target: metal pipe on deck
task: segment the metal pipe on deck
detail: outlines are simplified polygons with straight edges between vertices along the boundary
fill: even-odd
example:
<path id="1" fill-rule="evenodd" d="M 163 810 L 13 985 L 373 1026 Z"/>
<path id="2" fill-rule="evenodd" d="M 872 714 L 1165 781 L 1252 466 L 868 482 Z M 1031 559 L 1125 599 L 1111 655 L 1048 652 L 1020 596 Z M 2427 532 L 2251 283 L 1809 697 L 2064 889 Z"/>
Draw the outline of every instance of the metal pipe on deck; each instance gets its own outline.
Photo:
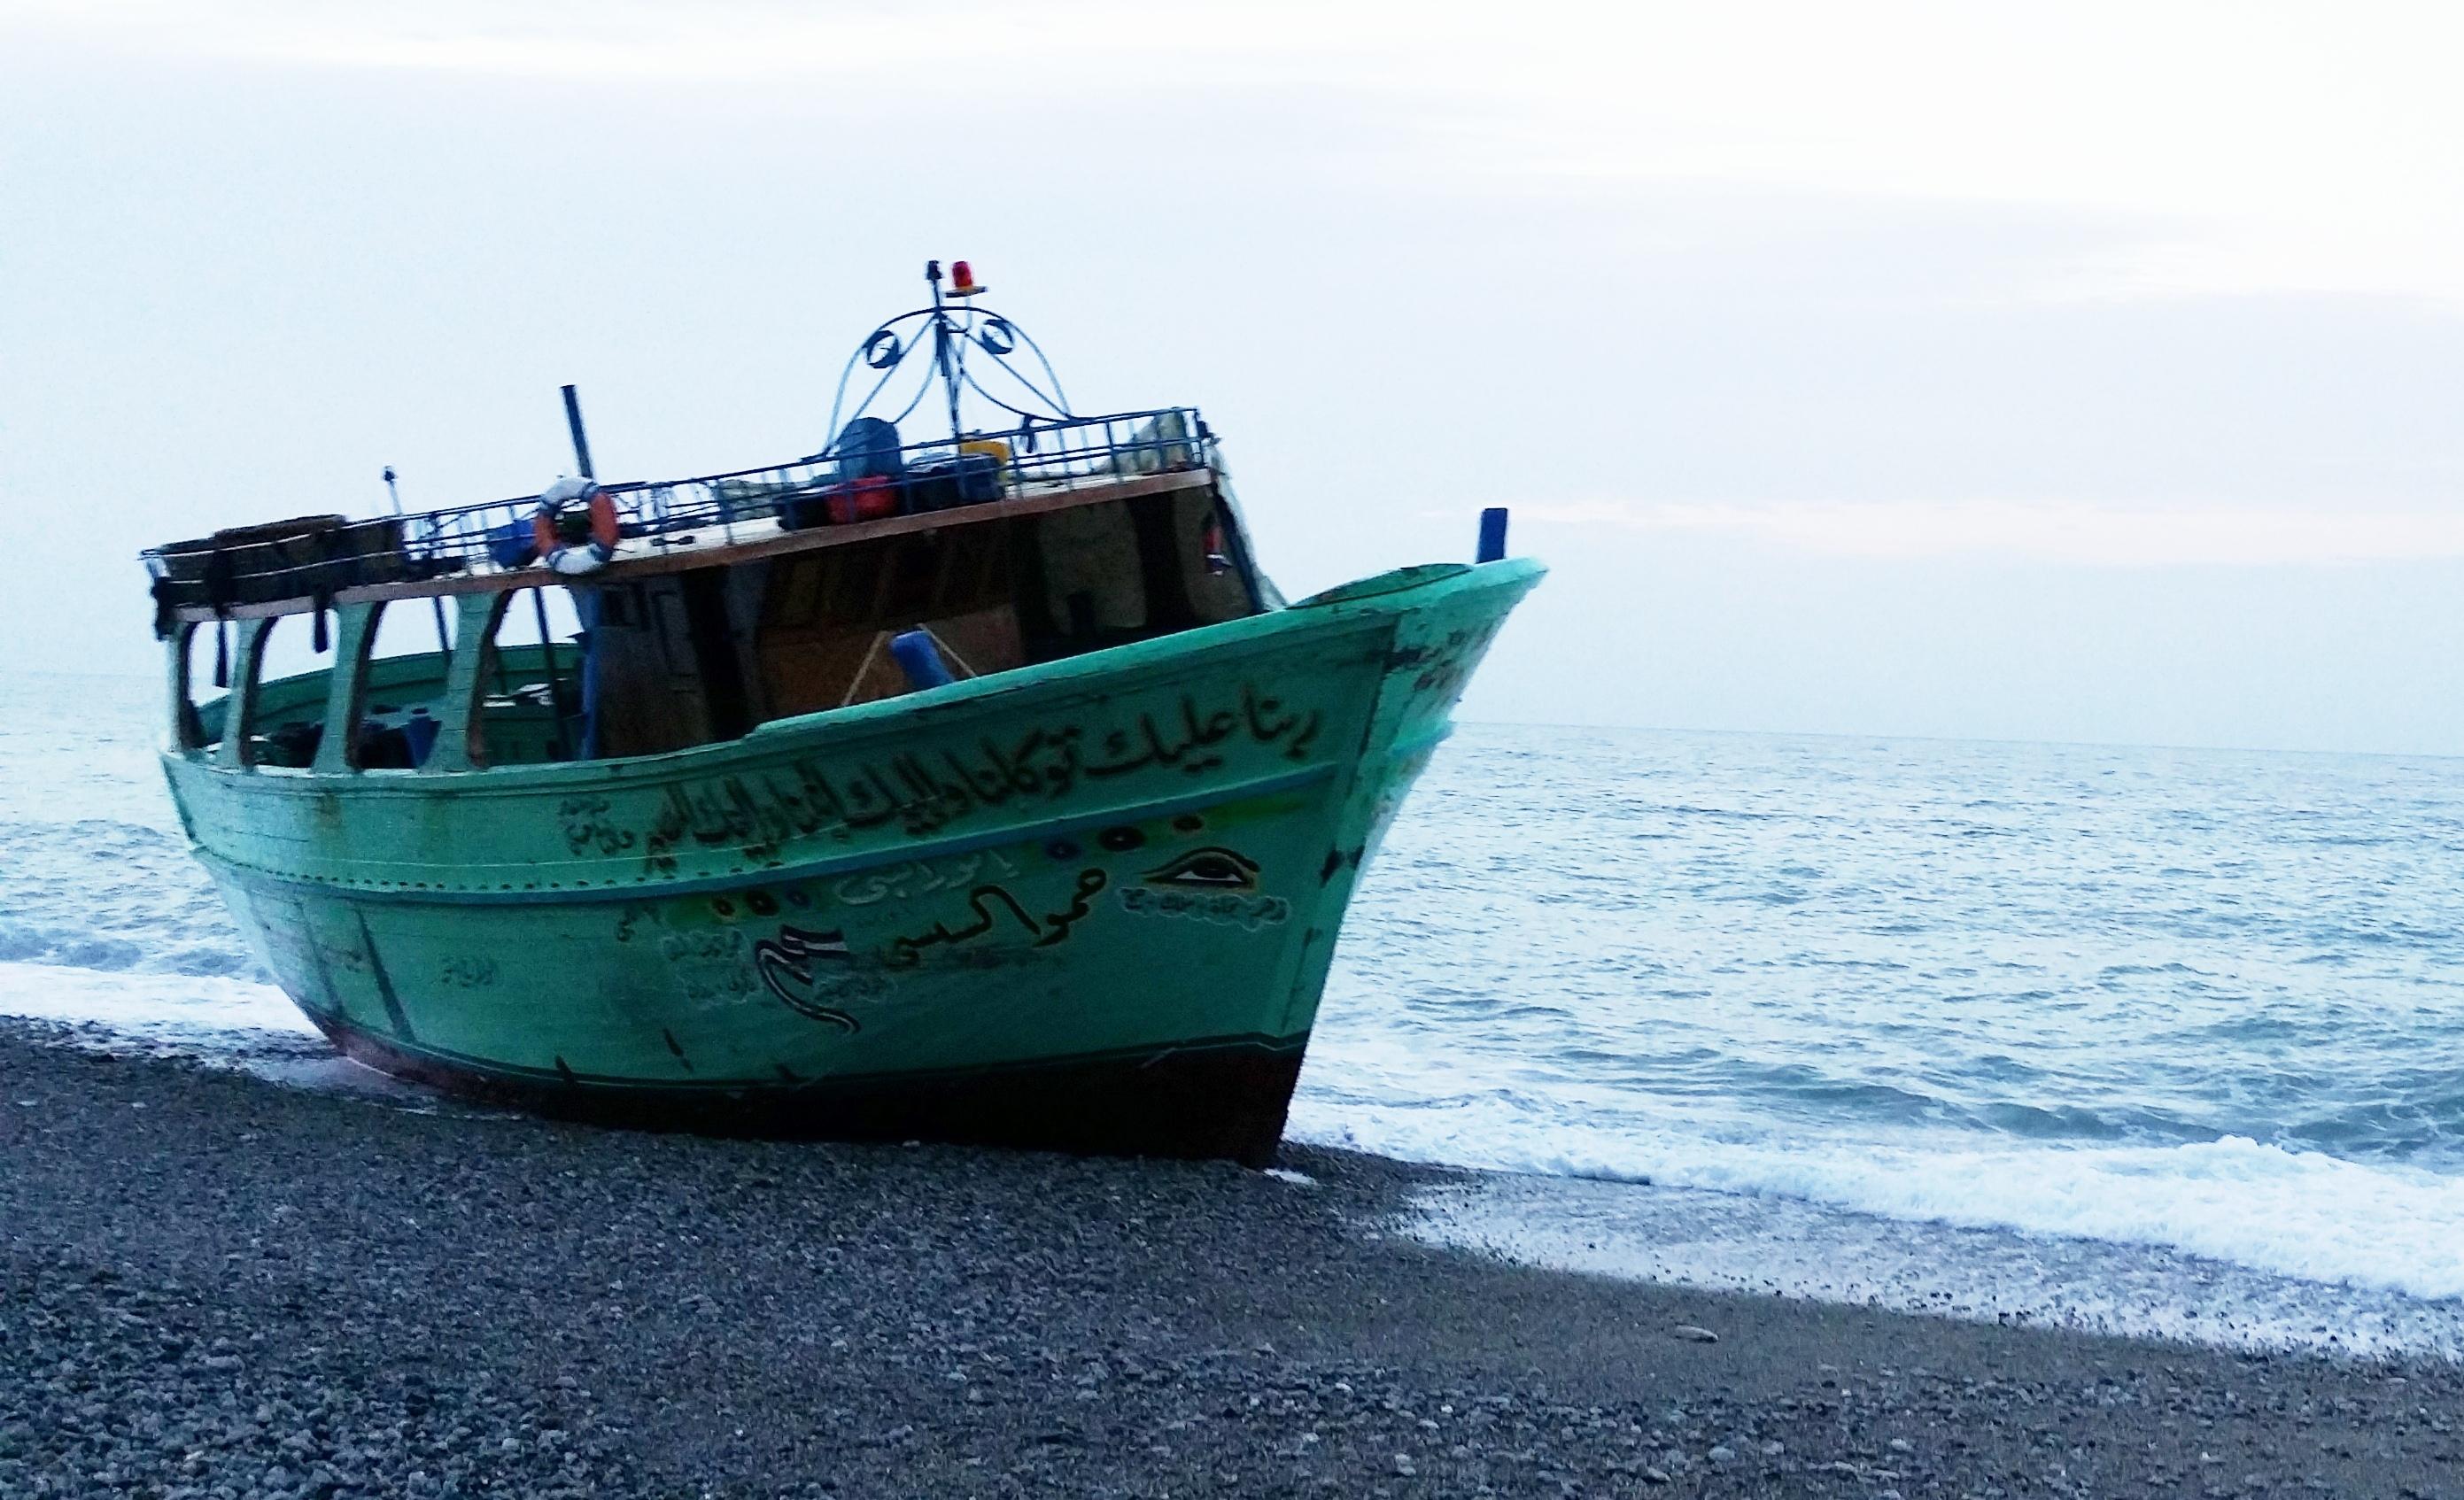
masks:
<path id="1" fill-rule="evenodd" d="M 562 400 L 571 439 L 582 477 L 595 480 L 595 473 L 588 446 L 575 385 L 568 383 L 561 386 Z"/>
<path id="2" fill-rule="evenodd" d="M 451 648 L 443 602 L 441 597 L 431 596 L 430 600 L 440 653 L 450 654 Z M 393 513 L 398 520 L 406 515 L 398 493 L 396 470 L 389 464 L 383 468 L 382 478 L 387 489 Z"/>

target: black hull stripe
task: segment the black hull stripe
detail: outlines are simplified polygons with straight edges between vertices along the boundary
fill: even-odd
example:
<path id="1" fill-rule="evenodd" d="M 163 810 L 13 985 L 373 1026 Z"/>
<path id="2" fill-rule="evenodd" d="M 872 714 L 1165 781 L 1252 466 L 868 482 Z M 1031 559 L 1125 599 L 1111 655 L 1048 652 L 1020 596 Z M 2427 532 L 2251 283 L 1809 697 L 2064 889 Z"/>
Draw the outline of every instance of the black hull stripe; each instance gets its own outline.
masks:
<path id="1" fill-rule="evenodd" d="M 388 1050 L 408 1061 L 510 1084 L 555 1082 L 561 1085 L 617 1092 L 730 1095 L 851 1088 L 916 1087 L 994 1075 L 1082 1066 L 1152 1065 L 1183 1054 L 1239 1051 L 1299 1056 L 1305 1050 L 1310 1033 L 1278 1037 L 1263 1033 L 1228 1034 L 1105 1050 L 953 1067 L 811 1075 L 790 1084 L 774 1074 L 753 1077 L 668 1079 L 587 1073 L 561 1066 L 529 1067 L 389 1037 L 381 1038 Z M 330 1037 L 380 1038 L 339 1014 L 302 1009 L 311 1021 Z"/>
<path id="2" fill-rule="evenodd" d="M 573 1075 L 480 1069 L 455 1064 L 339 1021 L 319 1020 L 343 1053 L 374 1068 L 484 1103 L 507 1105 L 548 1117 L 622 1127 L 780 1139 L 912 1140 L 1101 1154 L 1231 1159 L 1256 1167 L 1271 1164 L 1302 1063 L 1306 1036 L 1274 1042 L 1233 1041 L 1062 1058 L 974 1070 L 752 1084 L 595 1084 Z"/>

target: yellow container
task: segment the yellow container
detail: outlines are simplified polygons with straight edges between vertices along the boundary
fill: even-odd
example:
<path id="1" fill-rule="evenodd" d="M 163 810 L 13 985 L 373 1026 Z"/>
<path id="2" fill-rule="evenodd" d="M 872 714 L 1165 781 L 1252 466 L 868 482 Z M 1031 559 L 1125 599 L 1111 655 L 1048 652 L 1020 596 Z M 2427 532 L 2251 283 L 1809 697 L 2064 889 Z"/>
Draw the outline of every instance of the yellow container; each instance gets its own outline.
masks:
<path id="1" fill-rule="evenodd" d="M 975 438 L 961 441 L 958 446 L 959 453 L 990 456 L 997 462 L 1001 480 L 1005 490 L 1011 483 L 1011 448 L 1005 441 L 989 438 Z"/>

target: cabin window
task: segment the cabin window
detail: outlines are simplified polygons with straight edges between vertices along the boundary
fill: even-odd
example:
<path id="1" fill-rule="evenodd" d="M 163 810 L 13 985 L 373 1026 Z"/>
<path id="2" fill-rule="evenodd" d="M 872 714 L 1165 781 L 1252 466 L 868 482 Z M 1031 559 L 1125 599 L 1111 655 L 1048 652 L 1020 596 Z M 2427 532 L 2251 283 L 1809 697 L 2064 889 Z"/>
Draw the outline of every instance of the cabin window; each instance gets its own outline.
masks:
<path id="1" fill-rule="evenodd" d="M 350 765 L 365 770 L 409 770 L 425 764 L 440 734 L 446 714 L 445 695 L 455 630 L 454 614 L 440 598 L 399 599 L 375 605 L 367 665 L 359 696 Z"/>
<path id="2" fill-rule="evenodd" d="M 1257 614 L 1263 606 L 1245 552 L 1245 540 L 1228 503 L 1212 493 L 1181 493 L 1171 498 L 1173 525 L 1169 542 L 1172 552 L 1171 566 L 1181 575 L 1193 624 L 1220 623 Z"/>
<path id="3" fill-rule="evenodd" d="M 235 681 L 242 672 L 252 674 L 255 685 L 248 702 L 243 746 L 249 765 L 281 769 L 305 769 L 313 765 L 322 739 L 329 674 L 316 648 L 312 616 L 280 617 L 263 622 L 254 662 L 246 660 L 250 627 L 235 627 L 231 667 Z M 330 661 L 330 637 L 325 658 Z"/>
<path id="4" fill-rule="evenodd" d="M 962 679 L 1010 669 L 1027 661 L 1015 595 L 1015 542 L 1008 523 L 995 523 L 888 537 L 774 559 L 740 586 L 756 610 L 753 685 L 763 720 L 818 712 L 898 695 L 911 689 L 889 647 L 892 637 L 912 629 L 929 632 L 953 675 Z"/>
<path id="5" fill-rule="evenodd" d="M 523 590 L 505 598 L 479 667 L 477 713 L 473 728 L 473 758 L 489 766 L 533 764 L 583 758 L 589 739 L 583 669 L 584 632 L 573 595 L 563 588 Z"/>
<path id="6" fill-rule="evenodd" d="M 1032 660 L 1045 660 L 1246 617 L 1259 609 L 1244 560 L 1238 553 L 1238 529 L 1221 501 L 1210 492 L 1194 491 L 1053 512 L 1032 523 L 1034 559 L 1022 591 L 1022 612 L 1031 622 Z"/>
<path id="7" fill-rule="evenodd" d="M 172 737 L 175 747 L 184 750 L 202 750 L 221 744 L 235 641 L 231 623 L 211 621 L 183 625 L 177 653 L 178 674 L 174 695 L 177 716 Z"/>

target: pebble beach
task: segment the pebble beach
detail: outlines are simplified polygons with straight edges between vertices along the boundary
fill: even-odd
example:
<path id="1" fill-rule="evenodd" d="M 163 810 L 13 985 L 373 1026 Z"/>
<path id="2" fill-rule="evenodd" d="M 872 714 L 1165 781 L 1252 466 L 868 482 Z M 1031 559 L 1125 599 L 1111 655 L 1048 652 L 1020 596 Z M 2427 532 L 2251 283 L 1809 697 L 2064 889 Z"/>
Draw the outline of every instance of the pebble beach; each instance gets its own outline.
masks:
<path id="1" fill-rule="evenodd" d="M 2217 1350 L 1621 1281 L 1513 1266 L 1393 1232 L 1408 1197 L 1460 1173 L 1291 1145 L 1280 1170 L 933 1148 L 783 1144 L 617 1132 L 293 1088 L 185 1060 L 72 1050 L 43 1027 L 0 1030 L 0 1489 L 10 1497 L 889 1496 L 1012 1495 L 2464 1495 L 2464 1370 L 2447 1362 Z"/>

